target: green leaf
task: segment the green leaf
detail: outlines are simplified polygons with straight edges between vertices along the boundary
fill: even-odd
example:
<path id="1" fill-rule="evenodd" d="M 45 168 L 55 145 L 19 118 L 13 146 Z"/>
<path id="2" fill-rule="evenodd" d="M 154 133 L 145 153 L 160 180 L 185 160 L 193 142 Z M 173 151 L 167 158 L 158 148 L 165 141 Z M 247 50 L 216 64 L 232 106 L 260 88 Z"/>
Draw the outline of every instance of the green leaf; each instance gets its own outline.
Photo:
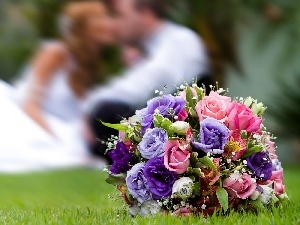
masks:
<path id="1" fill-rule="evenodd" d="M 186 90 L 186 100 L 188 104 L 189 107 L 194 108 L 195 108 L 195 107 L 197 103 L 195 98 L 194 100 L 194 95 L 189 85 L 188 87 L 187 85 Z"/>
<path id="2" fill-rule="evenodd" d="M 256 209 L 259 210 L 264 210 L 265 208 L 263 204 L 260 200 L 256 199 L 258 200 L 253 201 L 249 201 L 250 205 Z"/>
<path id="3" fill-rule="evenodd" d="M 202 100 L 205 95 L 204 91 L 197 86 L 193 88 L 196 90 L 196 91 L 198 95 L 198 101 Z"/>
<path id="4" fill-rule="evenodd" d="M 200 188 L 201 186 L 199 182 L 196 182 L 195 184 L 194 182 L 193 189 L 195 196 L 200 196 L 201 195 Z"/>
<path id="5" fill-rule="evenodd" d="M 116 175 L 108 177 L 106 180 L 106 181 L 108 184 L 117 185 L 124 184 L 126 183 L 125 180 L 126 175 L 124 174 L 119 174 L 121 175 Z"/>
<path id="6" fill-rule="evenodd" d="M 224 210 L 225 211 L 227 211 L 228 207 L 228 195 L 227 191 L 223 188 L 222 187 L 218 187 L 217 191 L 216 189 L 216 194 L 218 199 L 221 206 Z"/>
<path id="7" fill-rule="evenodd" d="M 128 129 L 128 125 L 122 124 L 115 124 L 107 123 L 100 121 L 104 126 L 117 130 L 122 131 L 126 131 Z"/>
<path id="8" fill-rule="evenodd" d="M 247 140 L 248 139 L 247 135 L 247 132 L 241 132 L 241 137 L 243 140 Z"/>
<path id="9" fill-rule="evenodd" d="M 248 149 L 247 150 L 243 156 L 242 155 L 243 160 L 245 158 L 247 158 L 251 156 L 255 153 L 260 152 L 264 149 L 262 148 L 264 147 L 256 145 Z"/>
<path id="10" fill-rule="evenodd" d="M 188 167 L 186 172 L 189 174 L 190 174 L 194 175 L 192 176 L 197 175 L 195 176 L 200 177 L 204 178 L 205 176 L 201 169 L 200 168 L 196 168 Z"/>
<path id="11" fill-rule="evenodd" d="M 155 114 L 154 116 L 154 120 L 153 120 L 155 128 L 156 127 L 160 127 L 162 122 L 164 118 L 163 116 L 159 114 Z"/>
<path id="12" fill-rule="evenodd" d="M 162 128 L 168 132 L 168 136 L 170 137 L 174 135 L 174 129 L 171 125 L 173 124 L 169 119 L 165 118 L 161 115 L 159 114 L 155 114 L 154 117 L 154 125 L 155 127 Z"/>
<path id="13" fill-rule="evenodd" d="M 192 174 L 195 174 L 200 177 L 204 178 L 205 176 L 201 169 L 199 168 L 193 168 L 192 172 L 194 173 Z"/>
<path id="14" fill-rule="evenodd" d="M 215 172 L 218 172 L 216 167 L 214 163 L 212 161 L 208 156 L 205 156 L 201 158 L 200 157 L 199 162 L 201 162 L 205 167 L 213 169 Z"/>
<path id="15" fill-rule="evenodd" d="M 198 161 L 198 153 L 197 152 L 193 152 L 191 153 L 190 162 L 191 166 L 193 166 L 194 167 Z"/>
<path id="16" fill-rule="evenodd" d="M 164 118 L 161 124 L 161 127 L 167 130 L 169 130 L 171 125 L 172 125 L 172 123 L 169 119 L 165 118 Z"/>

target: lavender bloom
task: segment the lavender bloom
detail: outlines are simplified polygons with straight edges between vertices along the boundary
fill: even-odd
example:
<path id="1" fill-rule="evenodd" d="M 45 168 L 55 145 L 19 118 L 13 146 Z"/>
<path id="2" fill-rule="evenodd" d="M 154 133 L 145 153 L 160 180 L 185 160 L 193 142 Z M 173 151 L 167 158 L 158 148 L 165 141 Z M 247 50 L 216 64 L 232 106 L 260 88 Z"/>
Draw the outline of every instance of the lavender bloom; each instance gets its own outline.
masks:
<path id="1" fill-rule="evenodd" d="M 155 157 L 159 157 L 163 156 L 165 151 L 164 149 L 165 145 L 168 140 L 168 136 L 166 131 L 164 129 L 160 128 L 153 128 L 155 129 L 148 130 L 145 135 L 144 135 L 142 140 L 138 146 L 138 149 L 143 157 L 147 159 L 150 159 Z"/>
<path id="2" fill-rule="evenodd" d="M 272 162 L 272 170 L 274 171 L 283 170 L 282 165 L 281 167 L 281 162 L 277 159 L 273 159 Z"/>
<path id="3" fill-rule="evenodd" d="M 153 122 L 153 116 L 155 112 L 159 112 L 162 116 L 169 118 L 170 118 L 179 114 L 184 108 L 186 104 L 186 101 L 182 98 L 170 95 L 163 95 L 165 96 L 161 96 L 154 98 L 147 102 L 147 107 L 139 112 L 144 115 L 141 123 L 144 133 L 148 128 L 152 128 L 154 127 Z"/>
<path id="4" fill-rule="evenodd" d="M 192 143 L 191 143 L 193 147 L 206 153 L 218 154 L 222 154 L 224 152 L 224 148 L 228 141 L 229 133 L 229 131 L 227 127 L 221 122 L 215 119 L 209 118 L 207 118 L 200 123 L 200 129 L 199 142 L 196 142 L 192 141 Z"/>
<path id="5" fill-rule="evenodd" d="M 177 174 L 167 169 L 164 165 L 164 161 L 163 157 L 157 157 L 148 161 L 145 166 L 144 171 L 144 175 L 147 181 L 148 186 L 154 200 L 158 200 L 163 198 L 168 197 L 172 194 L 172 188 L 177 178 Z"/>
<path id="6" fill-rule="evenodd" d="M 153 124 L 154 116 L 153 114 L 150 114 L 145 116 L 142 119 L 141 124 L 142 128 L 142 132 L 145 133 L 147 130 L 148 129 L 154 128 L 154 122 Z"/>
<path id="7" fill-rule="evenodd" d="M 149 192 L 147 182 L 145 177 L 144 176 L 144 172 L 145 163 L 139 163 L 135 165 L 134 165 L 130 171 L 128 171 L 126 179 L 126 184 L 129 192 L 139 203 L 143 203 L 144 202 L 152 199 L 151 193 Z"/>
<path id="8" fill-rule="evenodd" d="M 111 158 L 113 162 L 111 167 L 110 168 L 110 172 L 114 174 L 126 173 L 131 167 L 137 163 L 137 159 L 135 155 L 129 152 L 128 148 L 126 146 L 123 142 L 118 142 L 115 149 L 108 153 L 109 157 Z"/>
<path id="9" fill-rule="evenodd" d="M 265 152 L 258 152 L 247 158 L 247 164 L 248 168 L 252 170 L 253 174 L 252 176 L 257 178 L 261 178 L 264 181 L 266 181 L 270 179 L 272 175 L 272 163 L 270 159 L 268 154 Z"/>

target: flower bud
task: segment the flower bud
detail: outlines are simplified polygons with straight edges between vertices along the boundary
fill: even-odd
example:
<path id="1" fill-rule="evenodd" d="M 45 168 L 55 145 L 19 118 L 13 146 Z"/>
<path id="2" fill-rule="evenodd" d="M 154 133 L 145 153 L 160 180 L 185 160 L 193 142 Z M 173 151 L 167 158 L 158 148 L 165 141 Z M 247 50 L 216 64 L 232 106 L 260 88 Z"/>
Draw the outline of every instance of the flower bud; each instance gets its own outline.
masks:
<path id="1" fill-rule="evenodd" d="M 251 108 L 252 112 L 257 115 L 260 116 L 262 116 L 267 108 L 263 105 L 264 104 L 260 102 L 258 103 L 257 104 L 257 100 L 252 98 L 253 97 L 247 97 L 244 102 L 244 103 L 247 107 Z"/>
<path id="2" fill-rule="evenodd" d="M 180 135 L 185 135 L 187 132 L 190 126 L 189 123 L 182 121 L 177 121 L 171 125 L 170 128 L 171 128 L 175 131 L 174 132 Z"/>
<path id="3" fill-rule="evenodd" d="M 247 107 L 251 108 L 252 103 L 256 100 L 251 97 L 247 97 L 244 102 L 244 103 Z"/>
<path id="4" fill-rule="evenodd" d="M 255 103 L 257 102 L 253 103 L 252 108 L 253 113 L 259 116 L 262 116 L 266 109 L 266 107 L 264 107 L 263 103 L 259 102 L 261 103 Z"/>

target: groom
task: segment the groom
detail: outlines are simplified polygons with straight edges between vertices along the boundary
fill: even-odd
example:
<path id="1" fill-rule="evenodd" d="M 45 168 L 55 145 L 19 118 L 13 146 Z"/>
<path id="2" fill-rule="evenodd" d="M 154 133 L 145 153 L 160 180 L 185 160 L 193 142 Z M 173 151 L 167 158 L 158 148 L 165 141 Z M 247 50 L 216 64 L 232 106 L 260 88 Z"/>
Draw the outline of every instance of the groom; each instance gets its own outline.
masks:
<path id="1" fill-rule="evenodd" d="M 109 7 L 115 12 L 116 17 L 117 35 L 121 44 L 134 46 L 138 46 L 144 53 L 142 57 L 125 72 L 120 76 L 111 81 L 107 86 L 100 88 L 94 92 L 88 104 L 94 106 L 90 109 L 89 124 L 96 137 L 104 140 L 112 134 L 116 134 L 110 129 L 105 127 L 97 121 L 100 120 L 111 123 L 118 123 L 123 117 L 127 117 L 133 115 L 135 110 L 145 105 L 146 101 L 153 97 L 155 90 L 163 91 L 167 87 L 164 93 L 172 93 L 176 90 L 174 85 L 178 86 L 185 82 L 191 84 L 193 79 L 202 80 L 211 80 L 206 76 L 209 72 L 209 64 L 205 47 L 201 40 L 192 30 L 169 21 L 166 18 L 167 5 L 164 0 L 113 0 L 108 3 Z M 98 143 L 92 147 L 93 151 L 102 154 L 106 147 Z"/>

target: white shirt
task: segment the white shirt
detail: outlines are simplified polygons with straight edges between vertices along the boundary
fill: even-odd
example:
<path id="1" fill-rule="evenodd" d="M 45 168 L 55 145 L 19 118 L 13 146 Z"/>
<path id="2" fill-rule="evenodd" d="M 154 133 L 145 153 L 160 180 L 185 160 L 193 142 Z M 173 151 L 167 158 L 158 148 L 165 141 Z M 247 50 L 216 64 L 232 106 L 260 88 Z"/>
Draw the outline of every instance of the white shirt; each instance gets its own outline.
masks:
<path id="1" fill-rule="evenodd" d="M 206 48 L 196 33 L 185 27 L 170 22 L 166 22 L 154 32 L 144 43 L 144 47 L 147 54 L 146 58 L 128 70 L 122 75 L 117 77 L 109 82 L 107 86 L 101 87 L 95 90 L 91 95 L 88 105 L 90 107 L 105 100 L 118 101 L 124 102 L 134 106 L 144 105 L 154 94 L 155 89 L 167 93 L 174 93 L 175 89 L 174 85 L 179 86 L 185 82 L 191 84 L 194 79 L 199 79 L 203 74 L 208 72 L 209 66 L 206 52 Z M 167 87 L 166 91 L 163 87 Z"/>

